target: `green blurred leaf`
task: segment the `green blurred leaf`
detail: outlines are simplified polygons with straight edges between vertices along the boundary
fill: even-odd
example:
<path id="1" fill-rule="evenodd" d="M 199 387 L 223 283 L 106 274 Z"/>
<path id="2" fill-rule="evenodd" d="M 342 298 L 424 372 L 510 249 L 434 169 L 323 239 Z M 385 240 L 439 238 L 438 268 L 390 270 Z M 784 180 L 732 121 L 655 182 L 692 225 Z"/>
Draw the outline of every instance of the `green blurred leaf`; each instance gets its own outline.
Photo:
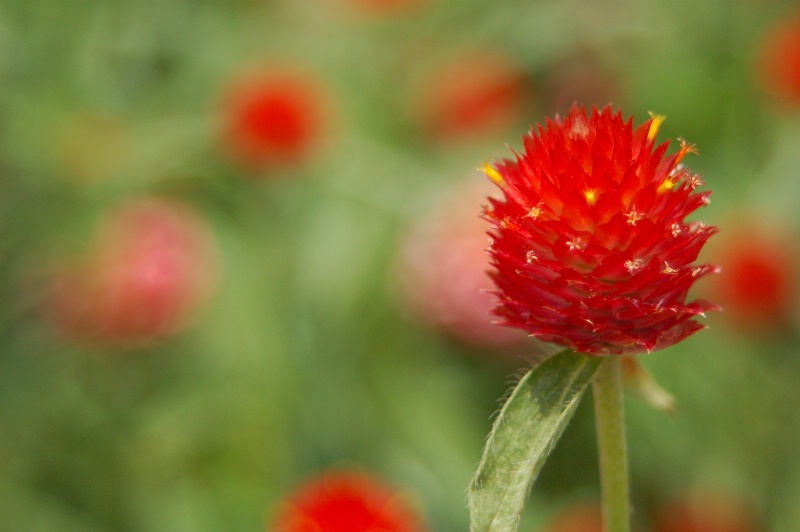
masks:
<path id="1" fill-rule="evenodd" d="M 544 462 L 571 418 L 580 400 L 582 393 L 594 374 L 601 359 L 564 351 L 547 359 L 530 370 L 515 388 L 499 413 L 488 439 L 481 462 L 470 486 L 468 495 L 472 532 L 516 531 L 526 497 Z"/>

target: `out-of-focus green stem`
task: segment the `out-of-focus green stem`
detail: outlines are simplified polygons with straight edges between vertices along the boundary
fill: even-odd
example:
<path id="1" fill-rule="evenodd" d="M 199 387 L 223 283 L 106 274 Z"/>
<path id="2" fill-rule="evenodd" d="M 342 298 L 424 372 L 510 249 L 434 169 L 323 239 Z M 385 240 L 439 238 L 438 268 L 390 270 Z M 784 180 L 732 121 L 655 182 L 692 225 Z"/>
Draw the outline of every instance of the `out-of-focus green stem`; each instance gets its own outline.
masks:
<path id="1" fill-rule="evenodd" d="M 606 532 L 629 532 L 630 526 L 629 484 L 624 421 L 623 395 L 621 373 L 621 360 L 619 356 L 608 356 L 602 361 L 594 378 L 593 385 L 600 468 L 603 516 Z"/>

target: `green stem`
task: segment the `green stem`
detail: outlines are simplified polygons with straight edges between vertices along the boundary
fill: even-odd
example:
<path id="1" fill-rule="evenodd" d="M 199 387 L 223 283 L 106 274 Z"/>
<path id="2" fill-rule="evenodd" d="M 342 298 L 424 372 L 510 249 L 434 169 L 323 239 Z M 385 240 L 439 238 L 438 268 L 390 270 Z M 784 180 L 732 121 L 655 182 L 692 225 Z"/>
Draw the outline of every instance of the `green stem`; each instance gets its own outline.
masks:
<path id="1" fill-rule="evenodd" d="M 606 532 L 630 532 L 630 512 L 627 455 L 625 440 L 623 398 L 621 372 L 621 358 L 617 356 L 608 356 L 602 361 L 594 378 L 593 386 L 600 467 L 603 515 Z"/>

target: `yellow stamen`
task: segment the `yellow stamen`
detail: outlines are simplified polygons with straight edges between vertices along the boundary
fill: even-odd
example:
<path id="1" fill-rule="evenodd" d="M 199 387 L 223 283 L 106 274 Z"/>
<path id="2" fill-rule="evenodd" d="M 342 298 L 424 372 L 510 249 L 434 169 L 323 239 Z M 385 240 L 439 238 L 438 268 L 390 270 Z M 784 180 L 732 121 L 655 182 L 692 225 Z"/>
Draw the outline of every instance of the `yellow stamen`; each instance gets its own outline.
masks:
<path id="1" fill-rule="evenodd" d="M 598 195 L 596 189 L 589 189 L 584 192 L 587 204 L 590 206 L 592 206 L 596 204 L 598 197 Z"/>
<path id="2" fill-rule="evenodd" d="M 480 170 L 491 179 L 495 183 L 502 187 L 505 186 L 505 182 L 501 174 L 493 167 L 487 162 L 485 162 Z"/>
<path id="3" fill-rule="evenodd" d="M 652 141 L 657 135 L 661 125 L 667 117 L 664 115 L 656 114 L 652 112 L 647 113 L 650 115 L 652 119 L 649 130 L 648 135 L 648 139 Z"/>
<path id="4" fill-rule="evenodd" d="M 527 215 L 529 217 L 535 220 L 540 216 L 542 212 L 541 208 L 537 205 L 530 209 L 530 210 Z"/>
<path id="5" fill-rule="evenodd" d="M 657 191 L 658 194 L 662 194 L 673 189 L 676 185 L 676 181 L 669 177 L 667 177 L 658 188 Z"/>

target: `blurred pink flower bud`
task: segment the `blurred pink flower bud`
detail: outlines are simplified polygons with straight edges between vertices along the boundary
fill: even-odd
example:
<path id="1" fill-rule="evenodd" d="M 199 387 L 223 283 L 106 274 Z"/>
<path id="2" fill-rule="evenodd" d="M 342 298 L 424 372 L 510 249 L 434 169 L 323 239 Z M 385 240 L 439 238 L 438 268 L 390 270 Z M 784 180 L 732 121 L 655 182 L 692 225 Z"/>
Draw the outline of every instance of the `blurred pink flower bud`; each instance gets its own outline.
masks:
<path id="1" fill-rule="evenodd" d="M 496 297 L 488 292 L 494 288 L 486 272 L 489 267 L 489 257 L 485 249 L 489 244 L 484 225 L 473 207 L 486 195 L 487 185 L 479 179 L 450 193 L 448 197 L 439 197 L 430 213 L 417 221 L 409 230 L 403 243 L 396 269 L 397 283 L 403 303 L 417 316 L 469 344 L 501 348 L 519 344 L 527 338 L 524 333 L 496 325 L 490 313 Z"/>
<path id="2" fill-rule="evenodd" d="M 77 340 L 103 344 L 137 344 L 173 334 L 183 327 L 190 314 L 208 295 L 214 284 L 217 272 L 217 250 L 211 232 L 196 213 L 187 206 L 161 199 L 140 199 L 123 205 L 110 212 L 94 236 L 88 256 L 78 262 L 58 268 L 53 284 L 51 312 L 55 320 L 67 336 Z"/>

